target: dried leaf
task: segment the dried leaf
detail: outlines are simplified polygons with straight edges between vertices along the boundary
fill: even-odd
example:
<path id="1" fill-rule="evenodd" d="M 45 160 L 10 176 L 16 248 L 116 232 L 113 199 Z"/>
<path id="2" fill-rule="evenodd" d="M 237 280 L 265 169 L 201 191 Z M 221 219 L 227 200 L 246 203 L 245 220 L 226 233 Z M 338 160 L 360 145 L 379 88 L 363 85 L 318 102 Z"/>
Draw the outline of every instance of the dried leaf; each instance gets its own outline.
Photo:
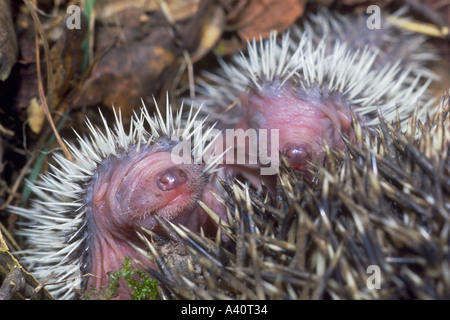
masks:
<path id="1" fill-rule="evenodd" d="M 4 241 L 0 231 L 0 281 L 6 278 L 14 268 L 21 268 L 23 277 L 26 283 L 33 288 L 39 287 L 39 282 L 29 273 L 24 270 L 14 256 L 9 252 L 5 242 Z M 55 300 L 44 287 L 42 296 L 40 298 L 43 300 Z M 22 297 L 23 300 L 26 297 Z"/>
<path id="2" fill-rule="evenodd" d="M 205 14 L 206 18 L 203 24 L 201 32 L 201 37 L 199 46 L 196 51 L 192 56 L 192 60 L 195 62 L 202 58 L 206 53 L 210 51 L 220 38 L 222 34 L 224 28 L 225 22 L 225 14 L 223 8 L 217 6 L 213 8 L 212 7 L 209 13 Z"/>
<path id="3" fill-rule="evenodd" d="M 251 0 L 246 8 L 244 8 L 238 16 L 237 21 L 237 25 L 240 26 L 238 32 L 241 38 L 246 39 L 262 36 L 263 38 L 268 36 L 272 30 L 285 30 L 298 18 L 303 14 L 306 0 L 287 0 L 283 1 L 275 0 Z"/>
<path id="4" fill-rule="evenodd" d="M 134 43 L 129 43 L 127 48 L 120 47 L 112 48 L 99 62 L 94 68 L 89 78 L 84 83 L 81 89 L 82 103 L 89 105 L 99 104 L 120 106 L 124 115 L 131 114 L 130 108 L 138 106 L 142 97 L 146 100 L 150 99 L 153 92 L 158 92 L 152 88 L 157 82 L 162 73 L 174 63 L 176 49 L 173 45 L 170 35 L 166 29 L 160 28 L 146 38 Z"/>
<path id="5" fill-rule="evenodd" d="M 45 116 L 43 109 L 39 102 L 37 98 L 36 97 L 31 99 L 29 104 L 27 108 L 27 113 L 28 123 L 32 131 L 36 134 L 40 133 L 42 126 L 44 122 Z"/>
<path id="6" fill-rule="evenodd" d="M 100 105 L 120 107 L 124 118 L 132 114 L 132 109 L 141 106 L 141 98 L 145 101 L 150 101 L 154 94 L 158 100 L 167 90 L 171 92 L 176 85 L 176 80 L 186 52 L 198 57 L 203 56 L 220 36 L 224 18 L 209 5 L 207 1 L 203 0 L 202 10 L 196 12 L 196 16 L 180 21 L 174 21 L 174 16 L 170 6 L 162 11 L 149 11 L 131 6 L 121 11 L 115 11 L 115 21 L 106 25 L 101 23 L 96 26 L 96 34 L 95 45 L 98 61 L 81 87 L 77 105 L 96 106 Z M 189 2 L 196 7 L 197 2 Z M 168 5 L 176 2 L 163 2 Z M 189 3 L 187 0 L 179 3 Z M 205 27 L 205 22 L 210 28 Z M 209 13 L 213 13 L 211 18 Z"/>
<path id="7" fill-rule="evenodd" d="M 12 67 L 15 63 L 17 58 L 18 53 L 17 42 L 14 30 L 9 1 L 1 1 L 0 4 L 0 80 L 5 81 L 8 77 L 10 73 Z"/>
<path id="8" fill-rule="evenodd" d="M 51 48 L 50 52 L 53 69 L 53 74 L 52 79 L 54 91 L 53 94 L 53 106 L 48 106 L 52 110 L 64 97 L 73 82 L 75 82 L 76 75 L 81 73 L 81 67 L 83 63 L 84 54 L 88 54 L 83 51 L 82 44 L 85 38 L 88 28 L 88 23 L 84 15 L 81 15 L 81 29 L 71 29 L 64 27 L 62 29 L 64 33 L 60 40 Z"/>

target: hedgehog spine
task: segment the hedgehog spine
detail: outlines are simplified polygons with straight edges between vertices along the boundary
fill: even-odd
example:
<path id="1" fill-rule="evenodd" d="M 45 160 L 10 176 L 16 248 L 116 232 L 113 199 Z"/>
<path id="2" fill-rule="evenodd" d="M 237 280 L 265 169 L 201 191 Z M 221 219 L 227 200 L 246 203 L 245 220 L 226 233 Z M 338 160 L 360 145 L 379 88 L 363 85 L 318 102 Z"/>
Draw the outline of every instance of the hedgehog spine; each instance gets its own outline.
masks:
<path id="1" fill-rule="evenodd" d="M 296 79 L 303 90 L 315 85 L 332 92 L 341 92 L 359 115 L 368 117 L 367 125 L 377 125 L 377 108 L 390 121 L 395 119 L 398 111 L 403 125 L 411 110 L 421 98 L 426 99 L 426 91 L 435 75 L 422 65 L 436 58 L 434 54 L 418 50 L 425 40 L 422 36 L 408 38 L 407 44 L 412 43 L 407 53 L 413 56 L 411 64 L 403 67 L 401 59 L 390 62 L 386 61 L 382 66 L 377 66 L 376 61 L 383 53 L 373 45 L 353 47 L 343 40 L 337 30 L 349 28 L 350 20 L 333 14 L 327 10 L 322 10 L 316 15 L 310 15 L 305 23 L 304 32 L 300 27 L 294 26 L 282 35 L 280 42 L 274 32 L 267 40 L 248 41 L 247 54 L 241 53 L 234 56 L 229 64 L 219 58 L 220 72 L 216 74 L 204 72 L 206 80 L 198 80 L 199 100 L 205 101 L 209 112 L 222 112 L 235 103 L 244 88 L 253 88 L 257 91 L 261 91 L 265 83 L 281 88 L 288 80 Z M 427 113 L 434 104 L 434 100 L 428 99 L 420 111 L 419 118 L 423 120 Z M 391 40 L 380 36 L 378 40 L 383 46 Z M 319 30 L 315 30 L 314 25 L 320 21 Z M 385 27 L 390 30 L 394 28 L 390 23 Z M 331 28 L 337 24 L 341 28 Z M 220 105 L 219 111 L 213 108 Z M 394 15 L 401 15 L 402 11 Z"/>

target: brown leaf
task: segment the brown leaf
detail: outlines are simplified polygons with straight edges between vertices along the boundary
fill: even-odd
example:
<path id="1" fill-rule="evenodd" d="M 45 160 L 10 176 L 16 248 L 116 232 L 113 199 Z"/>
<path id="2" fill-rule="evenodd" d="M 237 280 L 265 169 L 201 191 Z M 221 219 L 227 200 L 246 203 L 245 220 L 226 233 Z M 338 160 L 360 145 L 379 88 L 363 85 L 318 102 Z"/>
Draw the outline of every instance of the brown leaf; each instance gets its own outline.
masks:
<path id="1" fill-rule="evenodd" d="M 64 33 L 61 39 L 51 48 L 50 52 L 53 69 L 52 81 L 54 89 L 52 103 L 53 101 L 53 106 L 48 106 L 52 110 L 64 97 L 71 85 L 75 80 L 75 76 L 80 74 L 84 56 L 85 53 L 82 46 L 84 40 L 88 29 L 87 24 L 87 20 L 83 14 L 81 16 L 81 29 L 71 29 L 64 27 L 61 28 Z M 65 18 L 63 23 L 65 23 Z"/>
<path id="2" fill-rule="evenodd" d="M 168 5 L 173 5 L 163 10 L 150 11 L 132 5 L 120 11 L 115 11 L 114 16 L 110 16 L 107 23 L 100 23 L 96 26 L 95 45 L 98 61 L 81 87 L 79 94 L 80 100 L 75 104 L 89 106 L 96 106 L 100 105 L 120 107 L 125 119 L 127 114 L 131 115 L 132 110 L 141 105 L 141 98 L 147 102 L 151 101 L 154 95 L 158 98 L 165 96 L 166 90 L 172 91 L 176 84 L 176 80 L 186 52 L 190 53 L 192 58 L 204 55 L 211 47 L 222 31 L 223 17 L 219 13 L 211 18 L 208 13 L 215 12 L 209 1 L 201 0 L 201 5 L 195 16 L 176 22 L 173 17 L 180 17 L 181 13 L 173 10 L 176 2 L 164 1 Z M 190 16 L 193 8 L 189 8 L 186 12 Z M 191 1 L 196 9 L 197 1 Z M 189 1 L 179 1 L 180 5 Z M 206 28 L 211 25 L 215 28 Z"/>
<path id="3" fill-rule="evenodd" d="M 153 93 L 158 92 L 157 87 L 161 74 L 171 68 L 175 61 L 177 55 L 181 55 L 180 50 L 173 44 L 173 38 L 167 25 L 155 26 L 149 34 L 130 24 L 116 30 L 108 27 L 109 31 L 101 27 L 97 28 L 98 35 L 97 43 L 106 43 L 113 41 L 115 32 L 121 32 L 126 38 L 126 42 L 117 41 L 117 45 L 108 50 L 93 69 L 89 78 L 83 83 L 80 94 L 81 98 L 79 104 L 92 105 L 120 106 L 125 116 L 130 108 L 137 107 L 140 103 L 141 96 L 146 102 L 152 98 Z M 136 16 L 140 16 L 140 12 L 135 12 Z"/>
<path id="4" fill-rule="evenodd" d="M 281 1 L 277 0 L 251 0 L 248 5 L 241 12 L 238 16 L 236 24 L 239 26 L 238 32 L 241 38 L 246 39 L 262 36 L 263 38 L 268 36 L 272 30 L 285 30 L 298 18 L 303 14 L 306 0 L 285 0 Z"/>

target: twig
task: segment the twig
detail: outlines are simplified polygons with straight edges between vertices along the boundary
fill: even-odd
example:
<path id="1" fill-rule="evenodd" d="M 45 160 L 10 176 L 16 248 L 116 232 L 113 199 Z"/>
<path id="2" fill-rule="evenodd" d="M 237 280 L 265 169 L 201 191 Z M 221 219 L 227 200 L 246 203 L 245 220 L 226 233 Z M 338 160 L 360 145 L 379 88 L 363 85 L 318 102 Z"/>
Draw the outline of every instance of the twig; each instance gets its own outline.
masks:
<path id="1" fill-rule="evenodd" d="M 431 8 L 426 4 L 420 2 L 416 0 L 405 0 L 406 3 L 417 12 L 421 14 L 432 22 L 440 26 L 445 28 L 446 24 L 440 14 Z"/>

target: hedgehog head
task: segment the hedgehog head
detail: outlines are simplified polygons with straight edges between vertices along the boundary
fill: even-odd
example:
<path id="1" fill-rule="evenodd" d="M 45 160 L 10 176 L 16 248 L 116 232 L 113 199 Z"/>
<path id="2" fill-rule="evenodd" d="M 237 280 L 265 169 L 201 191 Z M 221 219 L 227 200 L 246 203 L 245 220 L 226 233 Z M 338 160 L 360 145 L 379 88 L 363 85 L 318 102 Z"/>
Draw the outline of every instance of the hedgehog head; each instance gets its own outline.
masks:
<path id="1" fill-rule="evenodd" d="M 236 127 L 244 128 L 279 130 L 279 150 L 296 170 L 309 172 L 312 164 L 322 165 L 324 160 L 323 146 L 335 151 L 343 151 L 345 147 L 342 136 L 352 140 L 355 134 L 352 128 L 353 119 L 360 120 L 364 129 L 378 124 L 378 111 L 389 121 L 400 119 L 403 126 L 412 108 L 426 91 L 431 79 L 415 74 L 403 66 L 401 60 L 390 61 L 381 66 L 377 63 L 380 52 L 376 47 L 353 48 L 343 39 L 332 37 L 325 33 L 319 41 L 312 35 L 293 27 L 291 32 L 287 32 L 280 38 L 274 33 L 267 39 L 248 41 L 247 52 L 234 56 L 231 63 L 220 62 L 221 68 L 218 74 L 205 74 L 209 81 L 200 82 L 199 92 L 212 112 L 217 109 L 227 113 L 231 106 L 238 106 L 239 112 L 229 113 L 236 121 Z M 421 111 L 421 116 L 425 115 L 432 103 L 428 103 Z M 291 36 L 293 30 L 295 35 Z"/>
<path id="2" fill-rule="evenodd" d="M 78 268 L 79 274 L 90 273 L 92 277 L 84 278 L 83 288 L 107 286 L 108 272 L 120 269 L 127 256 L 133 262 L 151 269 L 155 265 L 140 252 L 144 245 L 138 234 L 143 228 L 163 237 L 167 237 L 156 218 L 176 224 L 181 224 L 194 231 L 204 230 L 206 234 L 215 234 L 217 226 L 199 204 L 200 201 L 208 207 L 213 208 L 222 219 L 226 219 L 224 209 L 211 193 L 216 192 L 212 180 L 215 167 L 213 159 L 207 166 L 199 160 L 198 153 L 209 143 L 204 139 L 191 141 L 192 134 L 203 130 L 203 121 L 196 121 L 197 113 L 190 112 L 186 123 L 182 125 L 182 106 L 177 114 L 173 115 L 172 108 L 167 101 L 166 118 L 161 117 L 158 107 L 156 116 L 150 116 L 146 108 L 142 108 L 140 116 L 136 114 L 127 133 L 124 128 L 120 114 L 115 112 L 116 121 L 115 128 L 111 127 L 102 115 L 105 127 L 102 131 L 87 120 L 90 136 L 83 138 L 78 135 L 78 144 L 67 143 L 74 159 L 70 161 L 58 153 L 53 156 L 59 166 L 52 166 L 51 172 L 43 175 L 39 181 L 30 185 L 36 197 L 31 209 L 11 208 L 13 212 L 25 216 L 28 220 L 20 233 L 25 236 L 30 248 L 26 252 L 25 264 L 35 265 L 31 270 L 38 278 L 43 279 L 53 270 L 56 279 L 60 284 L 51 292 L 60 298 L 73 298 L 74 294 L 65 280 L 70 278 L 74 269 Z M 174 148 L 186 142 L 190 145 L 189 154 L 174 158 Z M 128 290 L 124 286 L 119 293 L 119 298 L 129 298 Z"/>
<path id="3" fill-rule="evenodd" d="M 197 206 L 197 200 L 201 199 L 206 182 L 206 178 L 200 165 L 194 164 L 174 163 L 172 159 L 173 142 L 163 137 L 152 145 L 141 147 L 139 151 L 132 147 L 128 152 L 117 157 L 109 157 L 102 162 L 93 177 L 85 203 L 97 225 L 116 237 L 128 240 L 126 235 L 130 234 L 134 237 L 133 231 L 142 227 L 152 230 L 159 231 L 159 227 L 152 214 L 156 214 L 162 218 L 176 222 L 189 222 L 190 214 Z"/>

